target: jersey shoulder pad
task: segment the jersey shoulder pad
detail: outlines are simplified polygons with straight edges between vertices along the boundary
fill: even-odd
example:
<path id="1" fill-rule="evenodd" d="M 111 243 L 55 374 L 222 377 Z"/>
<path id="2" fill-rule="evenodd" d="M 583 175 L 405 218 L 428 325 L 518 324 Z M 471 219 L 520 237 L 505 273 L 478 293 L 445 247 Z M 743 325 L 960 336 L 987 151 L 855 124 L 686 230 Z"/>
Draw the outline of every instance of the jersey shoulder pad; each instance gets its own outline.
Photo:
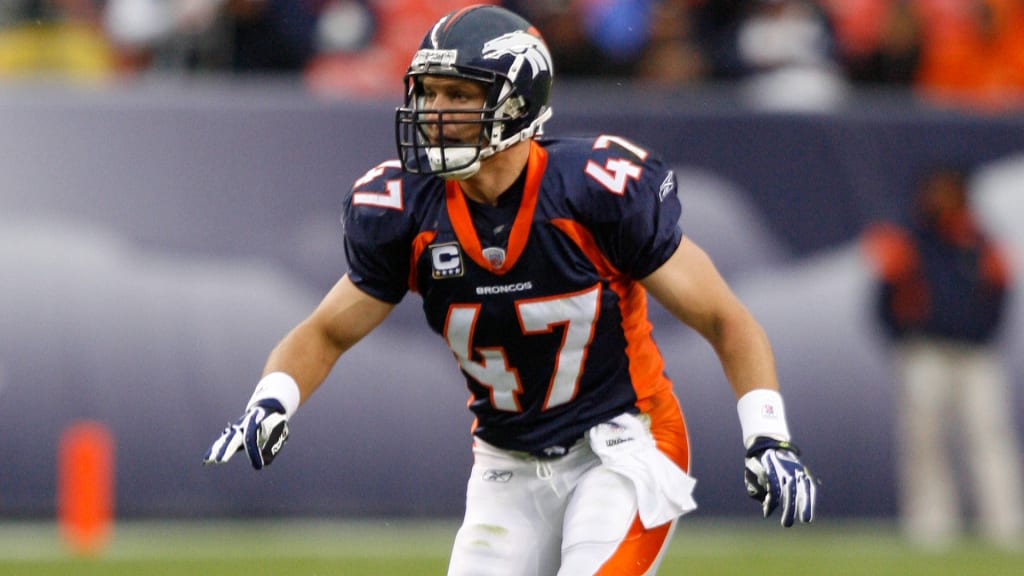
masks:
<path id="1" fill-rule="evenodd" d="M 355 181 L 345 201 L 343 219 L 346 235 L 354 239 L 373 240 L 380 242 L 387 242 L 404 233 L 412 224 L 412 219 L 417 210 L 410 205 L 410 201 L 420 195 L 418 191 L 426 182 L 422 177 L 417 178 L 404 172 L 398 160 L 388 160 L 372 168 Z"/>
<path id="2" fill-rule="evenodd" d="M 603 134 L 593 137 L 575 137 L 552 139 L 546 139 L 540 143 L 550 150 L 557 150 L 562 154 L 597 160 L 613 157 L 624 157 L 637 162 L 643 162 L 652 157 L 652 153 L 647 148 L 624 137 L 607 134 Z"/>
<path id="3" fill-rule="evenodd" d="M 549 150 L 549 165 L 562 172 L 566 181 L 576 182 L 577 194 L 572 194 L 600 221 L 602 213 L 611 217 L 620 217 L 623 211 L 631 211 L 644 204 L 652 202 L 659 203 L 675 194 L 676 180 L 673 172 L 667 168 L 660 158 L 645 148 L 627 139 L 611 135 L 601 135 L 595 138 L 558 140 Z"/>
<path id="4" fill-rule="evenodd" d="M 401 178 L 402 173 L 400 160 L 388 160 L 377 165 L 369 170 L 355 181 L 352 187 L 349 201 L 354 206 L 366 205 L 384 208 L 401 209 L 403 200 L 402 195 L 389 191 L 389 188 L 394 188 L 393 181 Z M 396 191 L 401 192 L 400 188 Z"/>

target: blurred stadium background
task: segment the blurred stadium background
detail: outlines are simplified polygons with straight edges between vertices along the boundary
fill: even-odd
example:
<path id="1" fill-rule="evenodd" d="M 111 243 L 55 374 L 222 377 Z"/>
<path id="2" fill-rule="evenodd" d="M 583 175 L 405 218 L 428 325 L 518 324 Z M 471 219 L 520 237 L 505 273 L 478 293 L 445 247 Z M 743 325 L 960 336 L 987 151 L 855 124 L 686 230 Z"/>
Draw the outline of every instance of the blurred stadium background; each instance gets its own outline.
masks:
<path id="1" fill-rule="evenodd" d="M 140 18 L 161 3 L 78 0 L 9 0 L 0 11 L 0 473 L 0 572 L 12 574 L 136 572 L 131 561 L 156 556 L 146 573 L 232 573 L 228 567 L 172 566 L 162 559 L 187 549 L 251 566 L 251 556 L 313 559 L 305 573 L 356 573 L 350 558 L 362 555 L 408 564 L 375 564 L 365 573 L 437 573 L 444 564 L 471 459 L 466 393 L 447 350 L 422 324 L 415 295 L 408 297 L 382 327 L 354 349 L 293 423 L 293 438 L 276 465 L 257 475 L 242 462 L 211 470 L 199 465 L 206 446 L 242 407 L 258 377 L 267 351 L 345 270 L 338 219 L 343 196 L 356 177 L 393 154 L 392 124 L 401 70 L 424 26 L 454 2 L 321 2 L 306 24 L 306 42 L 326 26 L 323 6 L 356 11 L 335 21 L 335 44 L 317 44 L 292 62 L 247 61 L 235 53 L 245 38 L 280 48 L 282 13 L 318 4 L 266 0 L 257 20 L 243 20 L 234 10 L 252 0 L 217 3 L 204 30 L 153 28 L 148 37 L 111 27 L 110 5 Z M 940 563 L 914 554 L 896 541 L 892 385 L 884 344 L 871 317 L 870 273 L 857 239 L 871 221 L 906 220 L 914 178 L 938 162 L 967 166 L 981 212 L 1024 265 L 1024 110 L 1021 85 L 936 87 L 907 78 L 868 82 L 856 74 L 834 2 L 820 2 L 832 19 L 833 58 L 814 75 L 790 76 L 783 91 L 710 57 L 675 51 L 668 61 L 694 64 L 693 76 L 650 77 L 652 50 L 602 74 L 575 61 L 557 23 L 584 3 L 543 3 L 545 19 L 570 65 L 556 83 L 551 135 L 619 134 L 659 152 L 678 170 L 684 230 L 704 245 L 773 338 L 794 432 L 824 486 L 820 528 L 785 535 L 809 556 L 786 557 L 773 526 L 745 522 L 758 511 L 743 492 L 735 404 L 709 347 L 655 308 L 656 332 L 690 425 L 699 510 L 679 534 L 667 566 L 704 574 L 745 572 L 742 562 L 803 561 L 804 573 L 826 573 L 815 553 L 843 565 L 834 574 L 997 574 L 1014 559 L 972 545 Z M 102 563 L 69 564 L 55 532 L 56 454 L 62 430 L 81 419 L 104 422 L 115 438 L 115 535 Z M 1018 286 L 1002 342 L 1015 382 L 1016 414 L 1024 414 L 1024 284 Z M 634 2 L 650 11 L 680 8 L 698 24 L 725 17 L 734 2 Z M 892 2 L 850 2 L 868 13 Z M 1008 3 L 984 1 L 1010 22 Z M 903 563 L 857 566 L 873 556 Z M 936 2 L 909 2 L 925 15 Z M 648 19 L 650 46 L 662 38 Z M 689 48 L 709 46 L 698 33 Z"/>

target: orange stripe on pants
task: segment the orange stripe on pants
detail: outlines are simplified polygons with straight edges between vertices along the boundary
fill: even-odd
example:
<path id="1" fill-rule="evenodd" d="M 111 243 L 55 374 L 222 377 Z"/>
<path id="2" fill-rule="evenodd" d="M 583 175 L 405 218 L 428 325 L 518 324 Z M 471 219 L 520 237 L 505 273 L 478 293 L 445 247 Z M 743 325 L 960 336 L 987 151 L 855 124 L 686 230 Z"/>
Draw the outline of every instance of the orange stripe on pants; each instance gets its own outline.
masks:
<path id="1" fill-rule="evenodd" d="M 637 515 L 622 543 L 596 574 L 600 576 L 626 576 L 646 574 L 658 559 L 662 551 L 668 544 L 668 539 L 671 534 L 672 522 L 651 528 L 645 528 Z M 651 430 L 658 448 L 685 471 L 689 470 L 689 447 L 684 417 L 674 394 L 671 390 L 666 390 L 638 402 L 640 409 L 651 417 Z"/>

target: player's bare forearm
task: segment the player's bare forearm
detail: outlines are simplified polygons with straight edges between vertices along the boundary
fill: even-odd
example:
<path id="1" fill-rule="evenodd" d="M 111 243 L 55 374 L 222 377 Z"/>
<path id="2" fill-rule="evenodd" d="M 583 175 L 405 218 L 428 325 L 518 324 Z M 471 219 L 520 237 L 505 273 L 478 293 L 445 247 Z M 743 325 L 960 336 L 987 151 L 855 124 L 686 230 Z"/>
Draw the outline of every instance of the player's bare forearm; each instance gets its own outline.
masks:
<path id="1" fill-rule="evenodd" d="M 323 333 L 313 326 L 307 319 L 290 331 L 270 353 L 264 369 L 264 374 L 275 372 L 285 372 L 294 378 L 299 387 L 301 399 L 305 401 L 319 386 L 326 378 L 335 363 L 344 351 L 330 340 L 324 337 Z"/>
<path id="2" fill-rule="evenodd" d="M 324 381 L 342 354 L 376 327 L 388 314 L 394 306 L 370 296 L 360 290 L 345 276 L 332 288 L 313 312 L 286 335 L 271 352 L 264 369 L 264 374 L 279 371 L 285 372 L 292 376 L 298 384 L 302 401 L 306 400 Z"/>
<path id="3" fill-rule="evenodd" d="M 722 365 L 723 370 L 737 397 L 757 388 L 779 389 L 772 349 L 765 331 L 749 311 L 730 289 L 710 258 L 698 245 L 684 237 L 679 247 L 669 260 L 642 282 L 647 290 L 679 319 L 702 335 L 714 349 Z"/>
<path id="4" fill-rule="evenodd" d="M 718 356 L 726 376 L 738 399 L 748 392 L 758 388 L 775 390 L 779 388 L 773 352 L 768 338 L 763 328 L 743 305 L 737 301 L 716 323 L 714 331 L 705 336 Z"/>

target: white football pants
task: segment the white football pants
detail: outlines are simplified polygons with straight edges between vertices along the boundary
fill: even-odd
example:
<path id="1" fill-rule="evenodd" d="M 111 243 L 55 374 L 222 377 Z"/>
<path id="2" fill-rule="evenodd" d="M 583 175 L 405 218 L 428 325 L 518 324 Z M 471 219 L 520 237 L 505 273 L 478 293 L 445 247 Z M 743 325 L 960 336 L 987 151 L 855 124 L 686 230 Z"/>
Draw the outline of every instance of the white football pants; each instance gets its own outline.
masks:
<path id="1" fill-rule="evenodd" d="M 1021 451 L 1012 418 L 1013 405 L 1007 376 L 995 350 L 985 347 L 930 340 L 916 340 L 900 345 L 896 358 L 902 385 L 899 401 L 898 451 L 903 528 L 911 541 L 928 546 L 948 545 L 962 529 L 956 477 L 959 467 L 963 466 L 971 481 L 980 535 L 999 545 L 1019 546 L 1024 535 L 1024 506 L 1022 500 Z"/>
<path id="2" fill-rule="evenodd" d="M 676 521 L 651 528 L 644 528 L 639 519 L 636 489 L 625 477 L 605 467 L 586 441 L 578 442 L 563 458 L 542 460 L 519 453 L 499 449 L 478 439 L 474 443 L 474 464 L 468 484 L 465 517 L 455 539 L 448 576 L 583 576 L 597 574 L 635 575 L 654 574 L 670 542 Z M 687 459 L 685 432 L 680 414 L 675 434 L 681 432 L 682 452 L 674 451 Z"/>

